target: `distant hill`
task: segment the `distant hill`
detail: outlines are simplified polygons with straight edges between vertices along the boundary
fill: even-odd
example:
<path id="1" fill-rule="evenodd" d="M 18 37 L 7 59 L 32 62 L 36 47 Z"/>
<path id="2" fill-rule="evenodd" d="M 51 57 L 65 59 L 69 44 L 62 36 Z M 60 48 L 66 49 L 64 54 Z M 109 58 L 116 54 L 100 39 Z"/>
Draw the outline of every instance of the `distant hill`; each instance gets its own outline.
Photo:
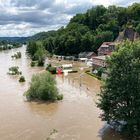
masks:
<path id="1" fill-rule="evenodd" d="M 49 37 L 51 36 L 55 36 L 56 32 L 57 31 L 52 31 L 54 30 L 46 32 L 41 32 L 34 35 L 28 38 L 30 40 L 44 40 Z"/>
<path id="2" fill-rule="evenodd" d="M 3 41 L 5 41 L 11 43 L 26 43 L 28 41 L 30 37 L 0 37 L 0 42 Z"/>

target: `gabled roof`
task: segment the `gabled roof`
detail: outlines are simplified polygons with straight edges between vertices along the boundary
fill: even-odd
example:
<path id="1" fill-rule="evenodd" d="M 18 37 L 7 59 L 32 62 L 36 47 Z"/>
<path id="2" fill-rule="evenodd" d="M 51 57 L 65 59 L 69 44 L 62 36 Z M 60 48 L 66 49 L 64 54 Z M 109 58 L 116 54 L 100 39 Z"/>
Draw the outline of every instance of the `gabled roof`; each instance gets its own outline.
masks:
<path id="1" fill-rule="evenodd" d="M 79 52 L 79 57 L 84 58 L 89 57 L 93 54 L 96 54 L 93 52 L 81 52 L 80 54 Z"/>
<path id="2" fill-rule="evenodd" d="M 111 45 L 114 45 L 114 42 L 103 42 L 101 46 L 99 47 L 98 51 L 102 48 L 107 48 Z"/>

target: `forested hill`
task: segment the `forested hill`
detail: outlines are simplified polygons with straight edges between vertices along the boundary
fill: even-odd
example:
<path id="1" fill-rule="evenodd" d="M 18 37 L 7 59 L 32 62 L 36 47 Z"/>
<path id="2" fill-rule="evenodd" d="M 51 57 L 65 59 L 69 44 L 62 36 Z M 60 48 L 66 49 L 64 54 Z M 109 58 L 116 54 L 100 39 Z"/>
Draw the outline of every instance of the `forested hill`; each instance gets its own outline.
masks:
<path id="1" fill-rule="evenodd" d="M 65 28 L 63 27 L 57 30 L 58 31 L 54 31 L 39 33 L 31 38 L 39 40 L 48 51 L 52 53 L 64 55 L 73 55 L 83 51 L 93 51 L 97 52 L 97 50 L 101 44 L 105 41 L 114 41 L 119 34 L 120 31 L 121 33 L 124 29 L 128 28 L 132 28 L 139 33 L 140 33 L 140 3 L 136 3 L 128 7 L 124 7 L 108 6 L 110 7 L 106 8 L 103 6 L 97 6 L 90 9 L 85 13 L 83 14 L 78 14 L 73 17 Z"/>
<path id="2" fill-rule="evenodd" d="M 0 42 L 5 41 L 3 42 L 12 43 L 26 43 L 29 39 L 29 37 L 0 37 Z"/>

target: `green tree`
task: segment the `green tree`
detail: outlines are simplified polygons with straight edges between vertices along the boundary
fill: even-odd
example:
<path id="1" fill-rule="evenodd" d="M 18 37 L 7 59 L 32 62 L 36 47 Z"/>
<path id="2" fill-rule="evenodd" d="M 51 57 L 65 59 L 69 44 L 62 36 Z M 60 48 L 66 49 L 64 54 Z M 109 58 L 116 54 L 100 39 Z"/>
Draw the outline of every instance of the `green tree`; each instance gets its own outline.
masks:
<path id="1" fill-rule="evenodd" d="M 45 61 L 46 56 L 46 52 L 44 48 L 43 47 L 39 47 L 35 54 L 34 55 L 34 60 L 37 60 L 38 62 L 38 66 L 43 66 Z"/>
<path id="2" fill-rule="evenodd" d="M 53 101 L 59 100 L 63 98 L 63 96 L 58 93 L 58 90 L 56 86 L 56 82 L 54 78 L 50 73 L 47 72 L 43 73 L 42 73 L 35 75 L 34 74 L 31 80 L 30 86 L 26 93 L 25 92 L 25 96 L 26 96 L 28 100 L 34 100 L 39 99 L 37 100 Z"/>
<path id="3" fill-rule="evenodd" d="M 139 23 L 136 28 L 136 30 L 140 35 L 140 23 Z"/>
<path id="4" fill-rule="evenodd" d="M 29 41 L 29 43 L 28 43 L 26 51 L 30 58 L 33 59 L 34 59 L 34 56 L 38 48 L 38 46 L 35 41 Z"/>
<path id="5" fill-rule="evenodd" d="M 108 60 L 108 77 L 105 82 L 104 86 L 103 86 L 100 94 L 100 99 L 98 105 L 98 106 L 103 112 L 101 115 L 102 120 L 106 121 L 110 124 L 111 122 L 115 122 L 120 123 L 121 120 L 127 124 L 123 125 L 122 126 L 122 131 L 132 136 L 139 136 L 140 134 L 140 43 L 139 41 L 137 42 L 126 42 L 120 45 L 119 45 L 117 50 Z"/>

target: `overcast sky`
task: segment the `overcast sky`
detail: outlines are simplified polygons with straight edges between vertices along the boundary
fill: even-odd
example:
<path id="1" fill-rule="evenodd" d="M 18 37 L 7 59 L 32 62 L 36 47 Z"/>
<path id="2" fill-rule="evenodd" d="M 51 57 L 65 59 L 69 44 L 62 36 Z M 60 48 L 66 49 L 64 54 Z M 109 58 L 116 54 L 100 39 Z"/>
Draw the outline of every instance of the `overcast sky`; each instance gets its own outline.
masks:
<path id="1" fill-rule="evenodd" d="M 140 2 L 140 0 L 0 0 L 0 36 L 29 36 L 41 31 L 55 30 L 61 27 L 61 26 L 65 26 L 69 21 L 71 17 L 77 13 L 85 12 L 85 11 L 93 6 L 98 5 L 102 5 L 106 6 L 116 4 L 114 5 L 127 6 L 135 2 Z"/>

